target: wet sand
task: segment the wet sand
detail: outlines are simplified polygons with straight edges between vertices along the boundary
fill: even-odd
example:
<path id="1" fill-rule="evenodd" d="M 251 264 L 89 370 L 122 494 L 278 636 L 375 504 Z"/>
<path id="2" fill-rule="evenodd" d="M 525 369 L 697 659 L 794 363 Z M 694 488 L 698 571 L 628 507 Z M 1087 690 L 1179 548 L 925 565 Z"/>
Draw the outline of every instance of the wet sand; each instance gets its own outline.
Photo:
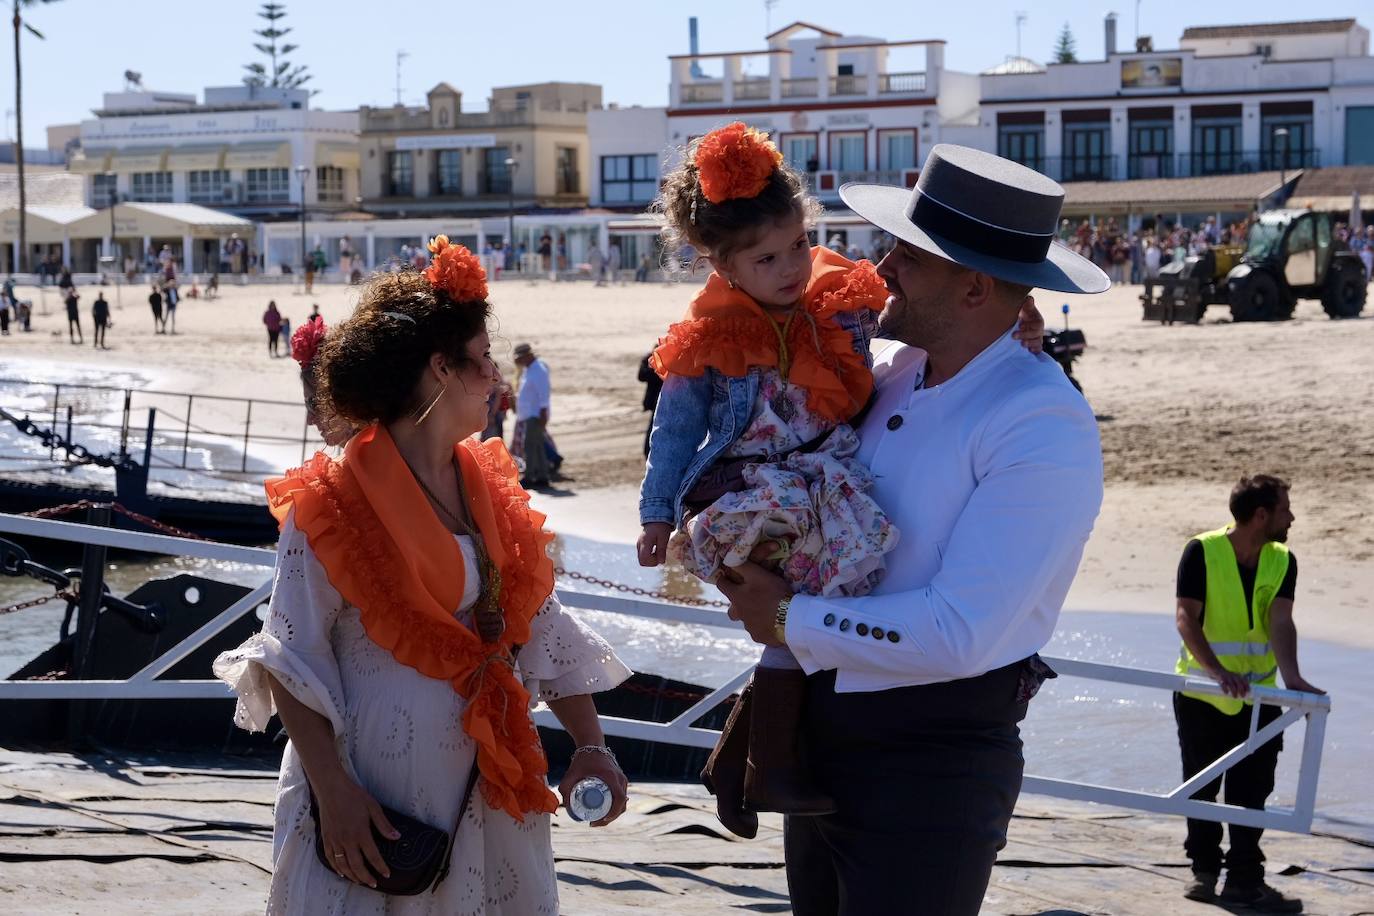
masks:
<path id="1" fill-rule="evenodd" d="M 1107 497 L 1069 606 L 1171 615 L 1176 560 L 1188 536 L 1226 523 L 1229 488 L 1242 473 L 1272 472 L 1289 478 L 1297 519 L 1289 541 L 1300 561 L 1297 612 L 1302 634 L 1374 648 L 1374 620 L 1367 597 L 1374 591 L 1374 529 L 1363 523 L 1374 474 L 1374 320 L 1329 321 L 1315 302 L 1301 302 L 1292 322 L 1232 326 L 1224 308 L 1213 306 L 1202 325 L 1166 327 L 1140 322 L 1139 287 L 1122 287 L 1100 297 L 1041 297 L 1041 308 L 1058 327 L 1061 302 L 1070 302 L 1072 324 L 1085 330 L 1090 348 L 1075 370 L 1100 420 L 1107 476 Z M 551 430 L 567 460 L 558 493 L 541 499 L 555 526 L 585 537 L 626 542 L 635 534 L 635 488 L 642 470 L 642 386 L 636 379 L 637 363 L 668 323 L 680 316 L 696 284 L 636 284 L 598 288 L 587 282 L 554 284 L 513 279 L 494 284 L 497 353 L 508 372 L 510 346 L 529 340 L 551 367 L 554 397 Z M 12 357 L 91 368 L 135 369 L 156 374 L 158 388 L 290 400 L 298 391 L 295 363 L 288 359 L 268 359 L 261 314 L 270 298 L 297 324 L 316 302 L 331 324 L 346 316 L 356 301 L 356 289 L 321 284 L 310 298 L 289 285 L 225 286 L 218 300 L 182 299 L 176 336 L 155 336 L 143 288 L 125 288 L 105 353 L 90 348 L 89 306 L 95 289 L 81 290 L 87 346 L 69 345 L 58 295 L 49 288 L 47 315 L 35 314 L 35 332 L 0 339 L 0 364 Z M 20 288 L 19 294 L 41 306 L 37 291 Z"/>

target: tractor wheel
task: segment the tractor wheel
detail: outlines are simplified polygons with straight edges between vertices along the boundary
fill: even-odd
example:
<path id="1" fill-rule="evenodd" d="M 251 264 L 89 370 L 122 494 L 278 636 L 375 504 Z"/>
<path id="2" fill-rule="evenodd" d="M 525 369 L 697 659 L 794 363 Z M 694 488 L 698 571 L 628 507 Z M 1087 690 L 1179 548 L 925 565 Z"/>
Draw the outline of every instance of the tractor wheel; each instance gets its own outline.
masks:
<path id="1" fill-rule="evenodd" d="M 1232 286 L 1228 293 L 1233 322 L 1286 320 L 1292 316 L 1293 304 L 1285 302 L 1283 294 L 1274 278 L 1265 271 L 1253 271 L 1240 283 Z"/>
<path id="2" fill-rule="evenodd" d="M 1346 262 L 1334 265 L 1327 278 L 1322 297 L 1323 308 L 1332 319 L 1357 317 L 1363 309 L 1367 294 L 1367 283 L 1361 265 Z"/>

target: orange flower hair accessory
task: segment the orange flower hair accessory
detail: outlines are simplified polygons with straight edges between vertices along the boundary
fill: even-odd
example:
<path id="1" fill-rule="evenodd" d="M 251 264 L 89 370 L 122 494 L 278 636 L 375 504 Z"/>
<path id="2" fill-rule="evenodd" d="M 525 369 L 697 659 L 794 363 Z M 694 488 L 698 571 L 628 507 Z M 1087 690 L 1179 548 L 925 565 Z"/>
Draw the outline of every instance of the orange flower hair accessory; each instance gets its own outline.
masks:
<path id="1" fill-rule="evenodd" d="M 438 235 L 427 245 L 432 257 L 430 265 L 423 271 L 423 275 L 436 289 L 444 292 L 453 302 L 469 302 L 485 300 L 488 294 L 485 272 L 478 258 L 466 246 L 451 243 L 446 235 Z"/>
<path id="2" fill-rule="evenodd" d="M 703 195 L 714 205 L 730 200 L 756 197 L 763 191 L 773 173 L 783 161 L 782 154 L 765 133 L 737 121 L 708 133 L 698 144 L 694 161 Z"/>

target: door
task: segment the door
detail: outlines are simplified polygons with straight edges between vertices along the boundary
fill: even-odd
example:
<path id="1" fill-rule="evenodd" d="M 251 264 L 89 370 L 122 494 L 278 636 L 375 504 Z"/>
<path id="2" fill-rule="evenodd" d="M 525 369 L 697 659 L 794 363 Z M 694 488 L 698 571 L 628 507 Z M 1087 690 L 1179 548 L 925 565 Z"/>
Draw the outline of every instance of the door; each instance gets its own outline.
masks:
<path id="1" fill-rule="evenodd" d="M 1310 213 L 1298 218 L 1290 229 L 1285 245 L 1286 262 L 1284 269 L 1285 278 L 1291 287 L 1307 287 L 1315 284 L 1317 275 L 1317 256 L 1314 218 Z"/>

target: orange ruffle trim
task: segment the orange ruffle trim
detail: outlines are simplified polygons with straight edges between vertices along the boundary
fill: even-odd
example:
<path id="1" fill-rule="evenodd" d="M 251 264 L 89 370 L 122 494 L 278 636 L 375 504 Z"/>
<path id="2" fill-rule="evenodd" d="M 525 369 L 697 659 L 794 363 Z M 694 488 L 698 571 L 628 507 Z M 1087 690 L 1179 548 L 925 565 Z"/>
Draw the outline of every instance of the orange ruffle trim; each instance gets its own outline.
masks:
<path id="1" fill-rule="evenodd" d="M 856 352 L 852 335 L 834 321 L 837 314 L 861 309 L 882 310 L 889 292 L 870 261 L 853 262 L 824 247 L 812 248 L 812 274 L 801 303 L 813 321 L 793 320 L 787 342 L 791 360 L 788 381 L 806 388 L 808 408 L 835 423 L 844 422 L 863 408 L 873 391 L 873 378 L 864 354 Z M 708 367 L 731 377 L 744 377 L 752 367 L 774 368 L 779 365 L 778 339 L 770 318 L 752 298 L 713 273 L 690 307 L 686 319 L 671 326 L 652 353 L 651 365 L 659 375 L 700 376 Z"/>
<path id="2" fill-rule="evenodd" d="M 375 425 L 354 436 L 341 462 L 317 453 L 305 466 L 266 482 L 270 510 L 281 524 L 294 508 L 296 522 L 340 595 L 359 608 L 367 636 L 402 663 L 432 678 L 447 680 L 466 701 L 462 728 L 475 741 L 483 795 L 488 804 L 523 822 L 525 812 L 552 812 L 558 801 L 546 784 L 547 761 L 529 711 L 530 696 L 512 670 L 512 648 L 529 641 L 531 622 L 553 590 L 554 570 L 545 548 L 554 536 L 543 530 L 544 516 L 530 508 L 513 462 L 500 440 L 460 443 L 455 449 L 476 520 L 491 558 L 503 577 L 500 603 L 507 625 L 498 643 L 486 644 L 452 615 L 463 587 L 463 563 L 455 542 L 433 515 L 386 431 Z M 388 503 L 379 514 L 372 504 L 380 493 Z M 433 573 L 446 569 L 442 583 Z"/>

